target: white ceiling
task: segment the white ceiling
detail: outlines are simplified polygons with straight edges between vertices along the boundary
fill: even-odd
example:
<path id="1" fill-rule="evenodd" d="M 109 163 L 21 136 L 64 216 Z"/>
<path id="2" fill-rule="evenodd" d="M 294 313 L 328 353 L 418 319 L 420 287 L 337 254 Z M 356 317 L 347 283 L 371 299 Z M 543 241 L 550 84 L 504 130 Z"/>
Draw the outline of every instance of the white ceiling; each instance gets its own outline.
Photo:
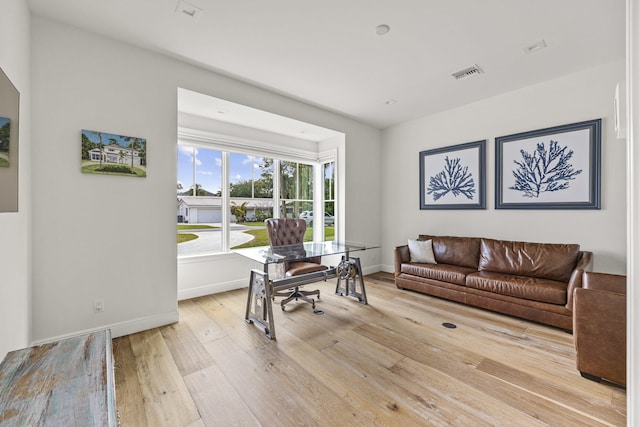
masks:
<path id="1" fill-rule="evenodd" d="M 600 64 L 624 58 L 625 0 L 336 0 L 308 1 L 300 0 L 186 0 L 203 11 L 196 20 L 176 8 L 179 0 L 27 0 L 34 13 L 172 56 L 262 87 L 357 119 L 380 128 L 448 109 Z M 484 70 L 484 74 L 458 81 L 449 74 L 476 63 Z M 525 55 L 524 48 L 542 40 L 546 41 L 548 48 Z M 385 36 L 376 35 L 378 24 L 388 24 L 392 30 Z M 389 99 L 398 101 L 387 105 Z"/>

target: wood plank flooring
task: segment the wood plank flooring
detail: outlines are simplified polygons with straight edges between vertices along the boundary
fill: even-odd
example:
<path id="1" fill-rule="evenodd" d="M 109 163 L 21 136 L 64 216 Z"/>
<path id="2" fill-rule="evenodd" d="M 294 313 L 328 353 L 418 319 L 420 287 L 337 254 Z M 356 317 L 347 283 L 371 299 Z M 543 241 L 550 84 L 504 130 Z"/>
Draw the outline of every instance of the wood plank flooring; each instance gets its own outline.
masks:
<path id="1" fill-rule="evenodd" d="M 117 405 L 122 426 L 498 426 L 623 426 L 626 422 L 626 397 L 624 389 L 583 379 L 575 368 L 575 354 L 571 335 L 557 329 L 396 288 L 391 274 L 377 273 L 365 277 L 369 305 L 361 305 L 354 299 L 334 295 L 335 281 L 308 285 L 308 289 L 321 288 L 321 298 L 316 307 L 326 314 L 314 315 L 309 304 L 292 301 L 285 312 L 274 307 L 277 341 L 268 340 L 260 328 L 244 322 L 246 288 L 179 302 L 180 323 L 115 339 L 114 348 Z M 443 321 L 458 325 L 454 330 L 442 327 Z"/>

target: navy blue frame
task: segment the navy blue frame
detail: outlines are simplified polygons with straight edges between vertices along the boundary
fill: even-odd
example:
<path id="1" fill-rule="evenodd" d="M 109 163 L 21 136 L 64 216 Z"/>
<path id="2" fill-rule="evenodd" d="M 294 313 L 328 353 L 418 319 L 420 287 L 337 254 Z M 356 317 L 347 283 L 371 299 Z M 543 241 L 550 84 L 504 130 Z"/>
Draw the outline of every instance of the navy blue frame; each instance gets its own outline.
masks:
<path id="1" fill-rule="evenodd" d="M 495 138 L 495 166 L 496 170 L 495 189 L 495 209 L 600 209 L 601 201 L 601 140 L 602 118 L 586 121 L 515 134 Z M 552 135 L 571 132 L 585 129 L 589 129 L 589 151 L 589 200 L 582 202 L 534 202 L 510 203 L 503 202 L 503 173 L 510 171 L 503 164 L 503 146 L 508 143 L 515 142 L 533 137 L 544 136 L 547 140 Z"/>
<path id="2" fill-rule="evenodd" d="M 486 209 L 486 140 L 477 141 L 440 148 L 422 151 L 419 154 L 420 206 L 420 210 L 431 209 Z M 469 149 L 471 148 L 478 148 L 479 175 L 477 184 L 478 196 L 478 202 L 474 202 L 466 204 L 426 204 L 426 195 L 425 180 L 427 171 L 424 170 L 424 158 L 431 155 L 446 153 Z"/>

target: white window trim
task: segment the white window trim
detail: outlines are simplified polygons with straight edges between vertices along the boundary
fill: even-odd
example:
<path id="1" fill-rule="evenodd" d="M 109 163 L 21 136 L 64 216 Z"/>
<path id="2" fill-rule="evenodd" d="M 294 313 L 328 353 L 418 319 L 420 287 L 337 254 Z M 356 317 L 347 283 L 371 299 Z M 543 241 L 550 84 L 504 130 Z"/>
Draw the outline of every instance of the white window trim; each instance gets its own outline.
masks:
<path id="1" fill-rule="evenodd" d="M 278 168 L 281 160 L 290 161 L 313 165 L 314 185 L 313 213 L 315 218 L 322 218 L 322 227 L 314 227 L 313 240 L 318 241 L 324 240 L 324 187 L 323 164 L 327 162 L 335 162 L 336 169 L 338 165 L 338 148 L 324 151 L 320 153 L 288 147 L 284 148 L 277 145 L 249 139 L 203 131 L 178 127 L 178 144 L 215 150 L 219 150 L 223 153 L 222 164 L 222 206 L 229 206 L 230 202 L 229 189 L 229 174 L 230 152 L 274 159 L 274 172 Z M 214 256 L 230 252 L 230 228 L 224 225 L 230 223 L 230 213 L 228 209 L 222 209 L 222 233 L 221 252 L 208 254 Z M 273 218 L 280 218 L 280 183 L 279 174 L 274 173 L 273 180 L 274 185 L 273 208 Z M 339 222 L 338 185 L 338 173 L 334 173 L 335 234 L 333 238 L 338 239 Z M 188 259 L 192 257 L 186 256 L 178 259 Z M 315 197 L 316 193 L 321 197 Z M 198 257 L 203 255 L 193 255 Z"/>

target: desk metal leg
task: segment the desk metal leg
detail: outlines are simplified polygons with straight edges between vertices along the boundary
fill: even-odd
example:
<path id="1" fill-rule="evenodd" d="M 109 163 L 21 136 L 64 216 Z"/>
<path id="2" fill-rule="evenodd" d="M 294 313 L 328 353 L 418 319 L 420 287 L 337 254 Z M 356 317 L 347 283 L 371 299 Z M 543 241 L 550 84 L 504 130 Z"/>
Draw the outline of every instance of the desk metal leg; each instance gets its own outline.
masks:
<path id="1" fill-rule="evenodd" d="M 275 329 L 272 306 L 272 293 L 271 284 L 269 280 L 268 273 L 255 269 L 251 271 L 245 319 L 246 323 L 255 323 L 264 329 L 266 336 L 271 339 L 275 339 Z"/>
<path id="2" fill-rule="evenodd" d="M 342 259 L 336 270 L 338 279 L 335 294 L 342 296 L 349 296 L 357 298 L 361 304 L 368 304 L 367 300 L 365 286 L 360 262 L 359 258 L 343 255 Z M 358 292 L 357 287 L 358 282 L 360 286 L 360 292 Z"/>

